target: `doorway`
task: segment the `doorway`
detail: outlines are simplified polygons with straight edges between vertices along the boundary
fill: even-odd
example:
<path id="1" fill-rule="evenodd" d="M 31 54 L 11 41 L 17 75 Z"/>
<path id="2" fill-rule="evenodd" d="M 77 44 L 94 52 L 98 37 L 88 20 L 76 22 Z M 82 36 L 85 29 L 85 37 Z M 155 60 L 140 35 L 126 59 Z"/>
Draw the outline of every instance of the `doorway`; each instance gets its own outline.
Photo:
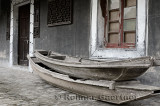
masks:
<path id="1" fill-rule="evenodd" d="M 27 55 L 29 52 L 29 33 L 30 35 L 29 31 L 30 27 L 29 29 L 30 25 L 30 4 L 29 4 L 19 7 L 19 16 L 18 31 L 18 65 L 27 66 L 28 66 L 29 62 L 28 63 Z"/>

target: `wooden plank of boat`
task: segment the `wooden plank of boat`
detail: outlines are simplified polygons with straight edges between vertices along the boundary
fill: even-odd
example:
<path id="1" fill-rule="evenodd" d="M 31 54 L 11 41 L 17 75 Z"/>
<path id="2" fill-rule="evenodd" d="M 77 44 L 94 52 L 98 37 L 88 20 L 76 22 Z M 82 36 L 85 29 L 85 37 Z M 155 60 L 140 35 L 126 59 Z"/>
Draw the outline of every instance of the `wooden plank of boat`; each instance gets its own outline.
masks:
<path id="1" fill-rule="evenodd" d="M 40 77 L 50 83 L 63 89 L 68 90 L 79 95 L 83 96 L 88 99 L 94 99 L 116 104 L 120 104 L 137 100 L 142 99 L 143 99 L 158 95 L 160 91 L 159 92 L 160 88 L 158 87 L 156 87 L 144 85 L 137 81 L 118 82 L 109 81 L 103 80 L 99 81 L 84 80 L 86 81 L 70 79 L 68 75 L 61 74 L 54 71 L 49 68 L 38 61 L 37 60 L 35 57 L 31 58 L 28 56 L 28 58 L 33 69 Z"/>
<path id="2" fill-rule="evenodd" d="M 133 79 L 141 75 L 149 69 L 153 64 L 153 59 L 150 57 L 145 57 L 127 60 L 125 60 L 110 62 L 100 61 L 90 60 L 79 58 L 72 57 L 56 53 L 47 51 L 35 51 L 35 55 L 42 63 L 58 72 L 63 73 L 69 75 L 73 77 L 87 79 L 102 80 L 106 80 L 121 81 Z"/>

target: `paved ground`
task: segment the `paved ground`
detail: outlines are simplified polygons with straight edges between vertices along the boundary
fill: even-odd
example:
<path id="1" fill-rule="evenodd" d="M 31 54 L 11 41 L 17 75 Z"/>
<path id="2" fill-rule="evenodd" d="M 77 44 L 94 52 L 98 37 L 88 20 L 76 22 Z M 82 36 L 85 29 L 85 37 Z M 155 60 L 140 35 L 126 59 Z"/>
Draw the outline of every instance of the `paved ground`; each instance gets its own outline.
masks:
<path id="1" fill-rule="evenodd" d="M 73 97 L 77 96 L 66 91 L 64 91 L 49 84 L 42 80 L 36 75 L 22 70 L 18 70 L 5 68 L 0 68 L 0 106 L 116 106 L 114 105 L 98 101 L 90 100 L 75 100 L 77 99 L 69 100 L 65 100 L 63 97 L 65 96 Z M 122 106 L 160 106 L 160 96 L 159 96 L 148 99 L 139 101 L 121 105 Z M 62 98 L 59 97 L 62 96 Z"/>

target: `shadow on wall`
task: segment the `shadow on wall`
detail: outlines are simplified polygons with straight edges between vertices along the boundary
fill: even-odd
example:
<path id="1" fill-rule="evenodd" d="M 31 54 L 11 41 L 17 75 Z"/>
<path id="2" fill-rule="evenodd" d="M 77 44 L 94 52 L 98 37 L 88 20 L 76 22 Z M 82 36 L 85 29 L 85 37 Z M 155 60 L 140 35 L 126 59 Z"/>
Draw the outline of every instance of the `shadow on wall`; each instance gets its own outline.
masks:
<path id="1" fill-rule="evenodd" d="M 6 40 L 6 35 L 7 21 L 7 17 L 6 19 L 7 15 L 7 9 L 9 6 L 9 0 L 0 0 L 0 66 L 8 66 L 9 62 L 9 40 Z"/>
<path id="2" fill-rule="evenodd" d="M 138 78 L 143 84 L 146 84 L 160 87 L 160 73 L 159 69 L 160 71 L 160 66 L 158 67 L 151 67 L 145 74 Z"/>
<path id="3" fill-rule="evenodd" d="M 148 32 L 149 42 L 149 48 L 148 46 L 149 50 L 149 55 L 153 56 L 157 56 L 160 57 L 160 41 L 159 43 L 160 39 L 160 34 L 159 36 L 160 32 L 160 23 L 159 25 L 160 21 L 160 7 L 159 5 L 160 1 L 154 0 L 149 0 L 149 8 L 148 13 L 149 11 L 148 16 L 148 30 L 149 28 Z"/>

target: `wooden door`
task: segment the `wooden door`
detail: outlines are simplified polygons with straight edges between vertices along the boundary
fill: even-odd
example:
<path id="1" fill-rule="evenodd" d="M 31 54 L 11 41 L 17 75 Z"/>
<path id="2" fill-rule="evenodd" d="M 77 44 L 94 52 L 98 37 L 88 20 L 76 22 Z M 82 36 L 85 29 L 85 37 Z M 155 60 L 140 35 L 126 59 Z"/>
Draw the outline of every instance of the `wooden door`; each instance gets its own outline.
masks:
<path id="1" fill-rule="evenodd" d="M 29 53 L 29 33 L 30 17 L 30 5 L 28 4 L 29 5 L 21 6 L 19 9 L 19 32 L 18 47 L 18 64 L 21 65 L 27 66 L 28 64 L 27 54 Z"/>

